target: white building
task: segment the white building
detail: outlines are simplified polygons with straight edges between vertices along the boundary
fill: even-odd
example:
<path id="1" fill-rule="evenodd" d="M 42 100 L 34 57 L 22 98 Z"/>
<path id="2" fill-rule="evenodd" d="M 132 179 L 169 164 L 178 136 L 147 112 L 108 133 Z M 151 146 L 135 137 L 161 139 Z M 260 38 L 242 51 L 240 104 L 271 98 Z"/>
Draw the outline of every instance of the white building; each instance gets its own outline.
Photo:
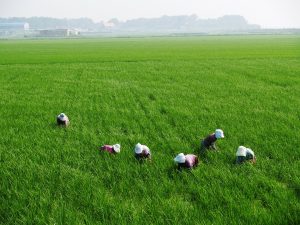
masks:
<path id="1" fill-rule="evenodd" d="M 76 36 L 80 35 L 80 32 L 78 30 L 72 29 L 46 29 L 44 30 L 38 30 L 37 32 L 37 36 L 44 37 L 67 37 Z"/>

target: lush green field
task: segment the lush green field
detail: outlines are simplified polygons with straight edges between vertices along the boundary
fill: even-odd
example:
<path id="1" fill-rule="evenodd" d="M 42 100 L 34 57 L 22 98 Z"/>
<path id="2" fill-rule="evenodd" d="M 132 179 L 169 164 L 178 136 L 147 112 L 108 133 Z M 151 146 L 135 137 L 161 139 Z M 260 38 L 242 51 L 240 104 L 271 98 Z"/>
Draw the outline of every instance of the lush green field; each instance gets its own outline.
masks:
<path id="1" fill-rule="evenodd" d="M 28 40 L 0 41 L 0 223 L 5 224 L 228 224 L 299 224 L 300 218 L 300 36 L 216 36 L 212 37 L 160 38 L 128 38 L 80 40 Z M 194 171 L 177 172 L 174 168 L 173 158 L 179 153 L 198 153 L 199 143 L 204 136 L 212 132 L 217 128 L 223 128 L 226 138 L 218 142 L 219 152 L 209 152 Z M 241 144 L 253 149 L 257 157 L 257 165 L 246 164 L 238 167 L 234 164 L 236 148 Z M 133 157 L 133 148 L 138 141 L 149 146 L 153 155 L 152 163 L 139 164 Z M 100 153 L 98 149 L 101 144 L 122 144 L 121 153 L 116 156 Z M 70 117 L 71 125 L 68 129 L 58 128 L 55 124 L 56 115 L 63 111 Z"/>

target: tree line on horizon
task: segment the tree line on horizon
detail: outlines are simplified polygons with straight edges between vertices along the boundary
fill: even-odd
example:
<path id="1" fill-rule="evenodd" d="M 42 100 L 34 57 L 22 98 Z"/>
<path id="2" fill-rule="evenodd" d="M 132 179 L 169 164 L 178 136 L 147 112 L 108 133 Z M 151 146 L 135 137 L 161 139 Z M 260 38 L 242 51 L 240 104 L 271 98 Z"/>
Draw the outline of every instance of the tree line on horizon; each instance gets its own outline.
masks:
<path id="1" fill-rule="evenodd" d="M 157 18 L 138 18 L 125 21 L 121 21 L 115 18 L 108 21 L 95 22 L 89 18 L 68 19 L 66 18 L 63 19 L 46 17 L 22 17 L 0 18 L 0 23 L 27 23 L 30 25 L 30 29 L 57 29 L 62 28 L 77 29 L 89 31 L 135 31 L 139 32 L 148 31 L 182 31 L 203 32 L 216 31 L 255 30 L 260 29 L 260 26 L 255 24 L 249 24 L 243 16 L 237 15 L 228 15 L 213 19 L 201 19 L 196 16 L 198 15 L 183 15 L 179 16 L 164 16 Z"/>

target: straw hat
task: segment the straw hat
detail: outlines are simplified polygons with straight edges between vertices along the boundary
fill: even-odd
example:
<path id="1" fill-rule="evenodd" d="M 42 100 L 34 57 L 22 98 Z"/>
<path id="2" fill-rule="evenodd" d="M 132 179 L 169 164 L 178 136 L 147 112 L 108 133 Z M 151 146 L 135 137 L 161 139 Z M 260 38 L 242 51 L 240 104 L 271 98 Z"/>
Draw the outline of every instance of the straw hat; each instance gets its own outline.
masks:
<path id="1" fill-rule="evenodd" d="M 215 134 L 215 135 L 217 139 L 224 138 L 224 134 L 223 130 L 219 129 L 216 129 Z"/>
<path id="2" fill-rule="evenodd" d="M 143 150 L 143 146 L 139 143 L 135 146 L 135 153 L 137 154 L 141 154 Z"/>
<path id="3" fill-rule="evenodd" d="M 121 148 L 120 144 L 116 144 L 112 146 L 114 147 L 113 148 L 116 153 L 119 153 L 120 152 L 120 148 Z"/>
<path id="4" fill-rule="evenodd" d="M 181 153 L 177 155 L 174 159 L 175 162 L 180 163 L 185 163 L 186 159 L 185 155 L 182 153 Z"/>

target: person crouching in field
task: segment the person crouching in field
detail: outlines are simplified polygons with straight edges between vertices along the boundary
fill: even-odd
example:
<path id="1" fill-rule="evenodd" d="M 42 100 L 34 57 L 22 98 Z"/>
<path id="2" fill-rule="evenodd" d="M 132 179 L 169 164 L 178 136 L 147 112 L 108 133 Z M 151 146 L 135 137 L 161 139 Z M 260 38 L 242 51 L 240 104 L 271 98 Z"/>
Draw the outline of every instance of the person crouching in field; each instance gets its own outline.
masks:
<path id="1" fill-rule="evenodd" d="M 139 160 L 151 160 L 151 154 L 150 149 L 145 145 L 143 145 L 139 143 L 135 146 L 135 158 Z"/>
<path id="2" fill-rule="evenodd" d="M 62 113 L 58 115 L 57 118 L 57 124 L 63 126 L 68 126 L 70 122 L 69 123 L 69 118 L 63 113 Z"/>
<path id="3" fill-rule="evenodd" d="M 196 155 L 190 154 L 184 155 L 183 153 L 179 153 L 174 159 L 174 160 L 177 164 L 178 165 L 178 169 L 181 170 L 183 168 L 191 169 L 197 166 L 199 162 L 198 157 Z"/>
<path id="4" fill-rule="evenodd" d="M 110 152 L 108 153 L 115 154 L 120 153 L 120 148 L 121 148 L 120 144 L 116 144 L 114 145 L 105 145 L 101 146 L 100 150 Z"/>
<path id="5" fill-rule="evenodd" d="M 249 148 L 243 147 L 245 146 L 239 146 L 236 153 L 236 162 L 237 164 L 241 164 L 247 161 L 251 162 L 252 163 L 256 163 L 256 158 L 253 151 Z"/>
<path id="6" fill-rule="evenodd" d="M 209 135 L 204 139 L 201 142 L 201 144 L 200 151 L 203 152 L 207 149 L 210 149 L 217 150 L 216 144 L 215 144 L 218 139 L 220 139 L 224 138 L 224 132 L 220 129 L 216 129 L 215 132 Z"/>

